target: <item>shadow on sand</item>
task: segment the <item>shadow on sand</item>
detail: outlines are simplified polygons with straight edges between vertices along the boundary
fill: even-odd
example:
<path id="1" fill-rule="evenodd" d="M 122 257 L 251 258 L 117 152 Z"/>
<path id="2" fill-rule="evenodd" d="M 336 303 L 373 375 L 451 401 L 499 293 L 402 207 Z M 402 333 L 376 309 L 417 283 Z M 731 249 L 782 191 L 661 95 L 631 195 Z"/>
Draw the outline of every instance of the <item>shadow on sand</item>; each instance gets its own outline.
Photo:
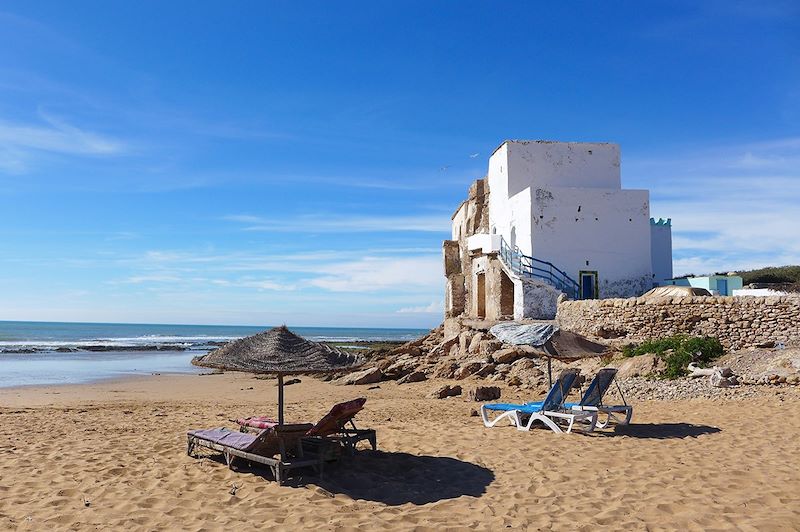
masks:
<path id="1" fill-rule="evenodd" d="M 419 456 L 406 453 L 363 450 L 352 456 L 342 456 L 338 461 L 325 464 L 322 479 L 310 469 L 297 470 L 285 481 L 284 486 L 298 488 L 316 486 L 331 495 L 343 494 L 355 499 L 377 502 L 392 506 L 409 503 L 421 505 L 464 496 L 481 497 L 495 477 L 490 469 L 454 458 L 431 456 Z M 267 466 L 238 461 L 235 470 L 242 473 L 249 473 L 274 482 L 274 477 Z M 224 466 L 225 462 L 220 454 L 213 453 L 206 458 Z"/>
<path id="2" fill-rule="evenodd" d="M 627 436 L 635 438 L 650 439 L 679 439 L 691 437 L 694 438 L 704 435 L 721 432 L 720 428 L 704 425 L 697 425 L 686 423 L 662 423 L 658 424 L 642 424 L 616 425 L 614 432 L 597 432 L 607 436 Z"/>
<path id="3" fill-rule="evenodd" d="M 326 465 L 324 479 L 306 479 L 333 494 L 341 493 L 356 499 L 378 502 L 388 505 L 398 505 L 409 503 L 420 505 L 459 497 L 464 495 L 476 497 L 482 496 L 495 477 L 493 472 L 487 468 L 451 457 L 419 456 L 401 452 L 361 451 L 352 457 L 343 457 L 337 462 Z"/>

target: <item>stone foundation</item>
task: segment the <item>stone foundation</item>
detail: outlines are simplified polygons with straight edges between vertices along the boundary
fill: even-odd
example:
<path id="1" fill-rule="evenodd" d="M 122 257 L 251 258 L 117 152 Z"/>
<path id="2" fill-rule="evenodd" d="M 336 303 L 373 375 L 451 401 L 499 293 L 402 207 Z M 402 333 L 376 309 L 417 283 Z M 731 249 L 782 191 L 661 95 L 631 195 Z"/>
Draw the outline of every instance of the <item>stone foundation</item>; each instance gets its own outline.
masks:
<path id="1" fill-rule="evenodd" d="M 638 298 L 572 301 L 563 301 L 558 304 L 557 321 L 562 328 L 581 334 L 610 339 L 615 338 L 636 342 L 682 334 L 717 337 L 726 349 L 739 349 L 756 346 L 770 342 L 782 342 L 788 345 L 800 345 L 800 297 L 681 297 L 653 299 Z"/>

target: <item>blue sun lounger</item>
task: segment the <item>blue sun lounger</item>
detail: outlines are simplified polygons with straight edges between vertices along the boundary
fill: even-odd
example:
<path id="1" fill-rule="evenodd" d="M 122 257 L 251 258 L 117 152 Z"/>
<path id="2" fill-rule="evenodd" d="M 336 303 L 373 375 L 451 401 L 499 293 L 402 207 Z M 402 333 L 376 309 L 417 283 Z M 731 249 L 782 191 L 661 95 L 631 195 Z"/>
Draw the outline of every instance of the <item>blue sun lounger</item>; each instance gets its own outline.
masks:
<path id="1" fill-rule="evenodd" d="M 595 377 L 590 384 L 579 403 L 565 403 L 565 407 L 575 410 L 590 411 L 594 411 L 605 416 L 603 420 L 598 419 L 597 423 L 597 427 L 604 428 L 611 424 L 612 420 L 621 425 L 625 425 L 629 423 L 633 414 L 633 407 L 627 404 L 618 383 L 617 388 L 623 401 L 623 405 L 604 405 L 602 401 L 605 394 L 610 387 L 615 378 L 617 370 L 613 368 L 604 368 L 599 370 Z M 617 418 L 618 414 L 624 415 L 624 418 Z"/>
<path id="2" fill-rule="evenodd" d="M 506 419 L 519 430 L 528 431 L 535 422 L 540 422 L 557 433 L 571 432 L 575 421 L 587 421 L 589 425 L 587 431 L 593 430 L 597 420 L 597 411 L 581 410 L 574 410 L 565 406 L 564 401 L 580 373 L 579 369 L 565 369 L 558 377 L 543 401 L 521 405 L 517 404 L 501 403 L 485 404 L 481 406 L 481 417 L 486 427 L 492 427 L 502 419 Z M 489 412 L 503 412 L 493 420 L 489 418 Z M 567 423 L 567 430 L 562 430 L 559 423 Z"/>
<path id="3" fill-rule="evenodd" d="M 625 425 L 629 423 L 633 414 L 633 407 L 625 402 L 621 389 L 617 386 L 623 401 L 623 405 L 602 405 L 602 399 L 614 380 L 617 370 L 613 368 L 604 368 L 600 370 L 587 388 L 579 403 L 565 403 L 564 408 L 580 411 L 591 411 L 598 412 L 597 428 L 606 428 L 613 421 L 620 425 Z M 539 401 L 525 404 L 523 409 L 529 407 L 534 407 L 543 403 Z M 604 419 L 600 421 L 599 414 L 604 414 Z M 624 418 L 617 418 L 618 414 L 624 415 Z"/>
<path id="4" fill-rule="evenodd" d="M 632 418 L 633 407 L 626 404 L 621 389 L 619 390 L 623 400 L 623 405 L 602 405 L 602 399 L 614 380 L 617 370 L 613 368 L 605 368 L 600 370 L 587 388 L 579 403 L 565 403 L 563 408 L 578 411 L 592 411 L 605 416 L 602 421 L 598 418 L 596 427 L 605 428 L 613 421 L 621 425 L 628 424 Z M 543 401 L 521 404 L 500 403 L 495 405 L 488 405 L 492 410 L 508 412 L 518 410 L 525 411 L 542 407 Z M 622 419 L 617 417 L 618 413 L 624 415 Z M 514 417 L 510 413 L 508 417 Z"/>

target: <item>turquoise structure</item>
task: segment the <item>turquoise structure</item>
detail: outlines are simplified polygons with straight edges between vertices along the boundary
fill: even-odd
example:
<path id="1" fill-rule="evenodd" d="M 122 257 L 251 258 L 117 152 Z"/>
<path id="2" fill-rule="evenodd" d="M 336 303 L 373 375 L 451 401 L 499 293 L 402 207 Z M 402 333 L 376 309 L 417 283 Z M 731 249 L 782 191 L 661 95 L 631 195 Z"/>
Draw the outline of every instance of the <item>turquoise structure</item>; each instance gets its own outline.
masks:
<path id="1" fill-rule="evenodd" d="M 741 289 L 743 286 L 743 281 L 741 277 L 737 275 L 710 275 L 712 276 L 689 277 L 683 278 L 669 279 L 664 282 L 665 285 L 688 286 L 707 289 L 714 294 L 725 296 L 729 296 L 733 295 L 733 290 Z"/>

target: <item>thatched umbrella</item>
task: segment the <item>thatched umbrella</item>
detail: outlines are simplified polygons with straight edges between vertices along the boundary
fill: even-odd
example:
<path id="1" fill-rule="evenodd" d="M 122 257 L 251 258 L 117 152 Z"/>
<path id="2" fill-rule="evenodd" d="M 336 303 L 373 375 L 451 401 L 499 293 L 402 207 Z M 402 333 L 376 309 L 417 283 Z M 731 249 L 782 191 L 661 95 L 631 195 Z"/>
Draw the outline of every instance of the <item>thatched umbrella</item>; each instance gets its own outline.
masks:
<path id="1" fill-rule="evenodd" d="M 547 357 L 549 383 L 552 387 L 552 359 L 556 359 L 566 362 L 570 362 L 584 358 L 600 356 L 605 352 L 606 347 L 573 332 L 560 330 L 556 325 L 546 323 L 523 324 L 512 322 L 497 324 L 489 330 L 494 336 L 505 343 L 516 345 L 526 345 L 535 348 L 541 356 Z"/>
<path id="2" fill-rule="evenodd" d="M 335 349 L 327 345 L 307 340 L 290 331 L 285 325 L 231 342 L 192 361 L 194 365 L 228 370 L 267 374 L 277 374 L 278 386 L 278 423 L 283 426 L 284 418 L 284 392 L 283 375 L 290 374 L 324 373 L 353 368 L 365 362 L 361 357 Z"/>

